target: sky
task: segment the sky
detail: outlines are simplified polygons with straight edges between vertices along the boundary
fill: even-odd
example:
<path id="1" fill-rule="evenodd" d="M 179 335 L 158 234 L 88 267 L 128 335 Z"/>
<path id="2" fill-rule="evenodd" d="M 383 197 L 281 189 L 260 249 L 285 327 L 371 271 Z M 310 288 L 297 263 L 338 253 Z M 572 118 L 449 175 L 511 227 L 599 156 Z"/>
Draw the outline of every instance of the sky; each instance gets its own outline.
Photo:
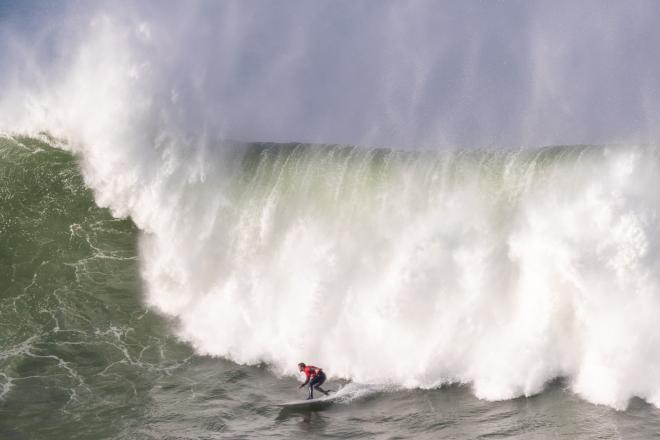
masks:
<path id="1" fill-rule="evenodd" d="M 0 86 L 0 90 L 15 91 L 57 89 L 72 76 L 91 42 L 105 41 L 97 48 L 107 62 L 97 63 L 99 71 L 76 83 L 78 89 L 92 87 L 96 78 L 128 56 L 133 66 L 148 66 L 148 80 L 140 81 L 138 93 L 151 104 L 150 111 L 169 114 L 165 119 L 192 132 L 207 131 L 217 136 L 252 141 L 293 141 L 358 144 L 413 149 L 457 147 L 488 148 L 594 143 L 651 142 L 660 140 L 660 4 L 653 1 L 464 1 L 374 1 L 246 1 L 134 2 L 0 2 Z M 116 45 L 108 45 L 106 40 L 116 38 Z M 106 36 L 97 37 L 101 26 Z"/>

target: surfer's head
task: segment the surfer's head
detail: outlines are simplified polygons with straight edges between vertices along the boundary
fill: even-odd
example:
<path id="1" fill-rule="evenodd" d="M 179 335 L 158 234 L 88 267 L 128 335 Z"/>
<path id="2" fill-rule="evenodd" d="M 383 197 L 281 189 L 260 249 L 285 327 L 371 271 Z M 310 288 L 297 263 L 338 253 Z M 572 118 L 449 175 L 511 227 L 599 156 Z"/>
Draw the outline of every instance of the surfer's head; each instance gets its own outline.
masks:
<path id="1" fill-rule="evenodd" d="M 301 362 L 301 363 L 298 364 L 299 371 L 303 371 L 306 365 L 304 365 L 306 364 Z"/>

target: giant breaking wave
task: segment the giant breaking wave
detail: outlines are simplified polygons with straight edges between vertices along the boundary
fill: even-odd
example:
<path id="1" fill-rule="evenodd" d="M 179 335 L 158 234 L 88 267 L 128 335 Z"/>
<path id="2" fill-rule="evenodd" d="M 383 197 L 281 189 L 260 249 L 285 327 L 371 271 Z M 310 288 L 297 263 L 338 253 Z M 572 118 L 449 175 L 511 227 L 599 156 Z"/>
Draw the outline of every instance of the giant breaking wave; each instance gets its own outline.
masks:
<path id="1" fill-rule="evenodd" d="M 660 406 L 660 261 L 657 211 L 660 206 L 660 165 L 657 147 L 639 146 L 595 147 L 560 147 L 514 152 L 459 151 L 451 152 L 406 152 L 335 145 L 247 144 L 225 141 L 211 114 L 190 112 L 196 101 L 180 89 L 153 89 L 153 84 L 167 84 L 167 72 L 142 61 L 151 36 L 148 27 L 123 29 L 106 17 L 99 17 L 93 35 L 83 43 L 65 74 L 28 89 L 27 107 L 22 104 L 25 90 L 19 85 L 3 99 L 0 114 L 4 131 L 45 131 L 65 140 L 61 146 L 79 153 L 84 176 L 100 205 L 110 207 L 116 216 L 130 216 L 141 230 L 141 259 L 147 303 L 178 320 L 177 332 L 201 353 L 226 357 L 240 363 L 268 362 L 277 372 L 292 373 L 298 360 L 318 362 L 332 374 L 360 382 L 387 383 L 408 387 L 435 387 L 454 382 L 470 383 L 479 398 L 504 399 L 537 393 L 553 378 L 565 377 L 573 390 L 588 400 L 622 409 L 634 395 Z"/>
<path id="2" fill-rule="evenodd" d="M 268 362 L 281 372 L 292 372 L 298 360 L 313 359 L 335 374 L 363 382 L 390 382 L 409 387 L 435 387 L 450 382 L 471 383 L 479 398 L 502 399 L 537 393 L 554 377 L 567 377 L 573 390 L 591 401 L 622 408 L 633 395 L 660 405 L 660 333 L 656 322 L 660 304 L 658 207 L 660 183 L 657 150 L 632 147 L 608 148 L 561 147 L 525 153 L 486 153 L 418 154 L 335 146 L 255 145 L 226 164 L 224 173 L 209 169 L 204 179 L 186 173 L 131 189 L 137 203 L 124 207 L 145 231 L 141 244 L 148 303 L 179 318 L 181 336 L 203 353 L 224 356 L 241 363 Z M 104 200 L 117 200 L 106 192 Z"/>

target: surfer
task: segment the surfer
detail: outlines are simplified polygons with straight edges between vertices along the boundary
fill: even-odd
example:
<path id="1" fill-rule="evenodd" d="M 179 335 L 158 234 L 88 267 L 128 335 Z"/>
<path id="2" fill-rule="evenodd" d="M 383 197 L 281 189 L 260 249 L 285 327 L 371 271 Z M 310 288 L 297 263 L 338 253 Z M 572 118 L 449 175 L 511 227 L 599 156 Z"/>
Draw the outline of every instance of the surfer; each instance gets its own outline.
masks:
<path id="1" fill-rule="evenodd" d="M 298 364 L 299 371 L 304 373 L 306 376 L 305 382 L 300 385 L 299 388 L 303 388 L 305 385 L 309 384 L 309 395 L 307 399 L 313 399 L 313 390 L 315 389 L 323 393 L 327 396 L 329 392 L 321 388 L 321 385 L 326 381 L 326 376 L 322 369 L 311 365 L 307 366 L 306 364 L 302 362 Z"/>

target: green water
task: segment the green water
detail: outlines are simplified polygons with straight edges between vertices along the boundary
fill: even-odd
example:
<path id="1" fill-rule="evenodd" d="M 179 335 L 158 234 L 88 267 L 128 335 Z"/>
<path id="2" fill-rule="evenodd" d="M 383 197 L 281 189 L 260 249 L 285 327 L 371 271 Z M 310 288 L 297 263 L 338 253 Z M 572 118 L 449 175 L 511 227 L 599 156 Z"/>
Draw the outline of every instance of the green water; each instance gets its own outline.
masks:
<path id="1" fill-rule="evenodd" d="M 75 157 L 38 140 L 1 138 L 0 143 L 0 323 L 0 383 L 3 397 L 0 408 L 0 432 L 26 432 L 45 439 L 56 433 L 89 438 L 109 437 L 122 430 L 122 425 L 131 421 L 121 414 L 137 417 L 148 410 L 149 398 L 147 390 L 185 363 L 192 351 L 168 336 L 167 323 L 146 310 L 140 300 L 140 280 L 136 246 L 138 232 L 130 220 L 113 219 L 109 212 L 95 206 L 91 192 L 84 186 Z"/>

